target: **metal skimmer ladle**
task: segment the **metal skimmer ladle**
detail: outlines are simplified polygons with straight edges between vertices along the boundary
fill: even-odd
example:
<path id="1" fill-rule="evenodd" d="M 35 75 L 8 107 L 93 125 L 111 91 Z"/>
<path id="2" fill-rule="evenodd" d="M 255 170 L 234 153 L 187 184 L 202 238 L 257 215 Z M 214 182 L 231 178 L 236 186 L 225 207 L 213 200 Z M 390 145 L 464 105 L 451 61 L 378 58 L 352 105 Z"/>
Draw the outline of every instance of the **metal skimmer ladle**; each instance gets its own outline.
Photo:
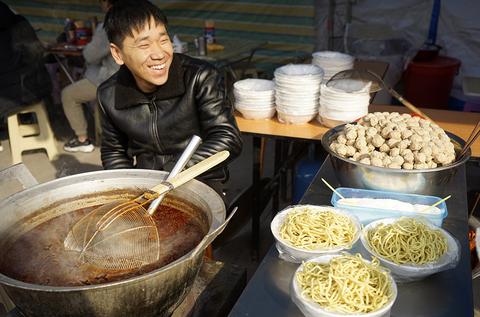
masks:
<path id="1" fill-rule="evenodd" d="M 165 181 L 151 189 L 156 194 L 146 193 L 133 200 L 121 200 L 106 204 L 92 211 L 77 222 L 72 228 L 63 243 L 66 249 L 80 252 L 80 258 L 85 262 L 109 269 L 130 269 L 156 262 L 160 255 L 160 246 L 158 232 L 154 220 L 144 207 L 144 206 L 160 196 L 192 179 L 224 161 L 229 155 L 229 151 L 222 151 L 200 162 L 167 181 Z"/>
<path id="2" fill-rule="evenodd" d="M 180 157 L 166 179 L 168 181 L 182 171 L 200 144 L 202 140 L 198 135 L 194 135 Z M 147 210 L 148 214 L 153 215 L 163 199 L 165 195 L 161 195 L 152 202 Z"/>

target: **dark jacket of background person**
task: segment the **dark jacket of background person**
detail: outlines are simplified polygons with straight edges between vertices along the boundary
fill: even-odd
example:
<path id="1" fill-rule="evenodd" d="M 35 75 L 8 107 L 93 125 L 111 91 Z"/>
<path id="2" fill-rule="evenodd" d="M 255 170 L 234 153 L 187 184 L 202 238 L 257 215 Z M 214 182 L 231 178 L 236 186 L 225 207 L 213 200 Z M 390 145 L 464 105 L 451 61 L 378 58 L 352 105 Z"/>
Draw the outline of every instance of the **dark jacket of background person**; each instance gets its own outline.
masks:
<path id="1" fill-rule="evenodd" d="M 188 143 L 193 134 L 198 135 L 204 140 L 188 164 L 191 165 L 222 150 L 230 150 L 230 161 L 241 153 L 242 140 L 234 118 L 232 108 L 226 103 L 222 77 L 216 69 L 208 63 L 179 54 L 174 54 L 168 81 L 151 94 L 145 94 L 138 89 L 130 71 L 124 66 L 114 75 L 98 88 L 98 100 L 103 113 L 102 124 L 102 137 L 101 158 L 105 169 L 134 168 L 134 156 L 137 168 L 162 170 L 169 164 L 175 162 Z M 204 180 L 222 180 L 226 178 L 226 169 L 219 168 L 204 175 Z"/>
<path id="2" fill-rule="evenodd" d="M 43 57 L 44 49 L 37 36 L 33 28 L 23 16 L 17 15 L 10 10 L 8 6 L 0 1 L 0 119 L 4 120 L 5 116 L 17 111 L 23 106 L 27 106 L 34 102 L 38 101 L 51 94 L 51 80 L 45 67 Z"/>

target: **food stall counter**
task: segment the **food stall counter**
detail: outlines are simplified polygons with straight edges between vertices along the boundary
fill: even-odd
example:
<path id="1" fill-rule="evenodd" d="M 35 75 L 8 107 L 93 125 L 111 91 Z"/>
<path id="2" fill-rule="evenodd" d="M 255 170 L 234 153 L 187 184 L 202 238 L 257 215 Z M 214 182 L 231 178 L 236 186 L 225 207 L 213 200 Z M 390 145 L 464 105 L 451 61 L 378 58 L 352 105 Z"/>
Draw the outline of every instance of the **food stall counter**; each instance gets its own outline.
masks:
<path id="1" fill-rule="evenodd" d="M 458 171 L 445 190 L 453 196 L 447 203 L 449 213 L 443 225 L 459 242 L 461 247 L 461 256 L 459 264 L 453 269 L 435 274 L 420 281 L 398 285 L 398 296 L 392 308 L 391 316 L 397 317 L 432 316 L 437 317 L 446 316 L 473 316 L 473 300 L 469 250 L 467 235 L 468 230 L 467 217 L 466 177 L 464 166 Z M 290 298 L 290 287 L 293 275 L 299 264 L 287 262 L 279 258 L 276 248 L 272 245 L 234 307 L 228 316 L 274 316 L 278 317 L 287 316 L 302 316 L 302 314 Z M 330 205 L 331 192 L 321 181 L 322 177 L 326 179 L 335 187 L 339 187 L 330 160 L 327 158 L 302 199 L 302 204 Z"/>

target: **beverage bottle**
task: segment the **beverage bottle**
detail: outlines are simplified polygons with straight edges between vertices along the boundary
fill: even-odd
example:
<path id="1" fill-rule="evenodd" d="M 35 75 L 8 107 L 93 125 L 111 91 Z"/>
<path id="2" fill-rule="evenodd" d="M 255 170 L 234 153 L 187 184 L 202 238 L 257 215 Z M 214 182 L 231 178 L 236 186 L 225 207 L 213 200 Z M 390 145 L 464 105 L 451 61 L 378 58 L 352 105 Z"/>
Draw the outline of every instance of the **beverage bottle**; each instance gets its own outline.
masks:
<path id="1" fill-rule="evenodd" d="M 207 44 L 211 44 L 215 43 L 215 22 L 212 20 L 206 20 L 204 24 L 204 35 L 206 39 Z"/>
<path id="2" fill-rule="evenodd" d="M 197 52 L 199 56 L 203 56 L 207 55 L 207 45 L 206 38 L 205 36 L 201 36 L 197 38 L 195 38 L 195 45 L 197 48 Z"/>
<path id="3" fill-rule="evenodd" d="M 68 18 L 65 21 L 64 31 L 66 36 L 66 39 L 67 43 L 74 43 L 75 41 L 75 26 L 72 20 Z"/>

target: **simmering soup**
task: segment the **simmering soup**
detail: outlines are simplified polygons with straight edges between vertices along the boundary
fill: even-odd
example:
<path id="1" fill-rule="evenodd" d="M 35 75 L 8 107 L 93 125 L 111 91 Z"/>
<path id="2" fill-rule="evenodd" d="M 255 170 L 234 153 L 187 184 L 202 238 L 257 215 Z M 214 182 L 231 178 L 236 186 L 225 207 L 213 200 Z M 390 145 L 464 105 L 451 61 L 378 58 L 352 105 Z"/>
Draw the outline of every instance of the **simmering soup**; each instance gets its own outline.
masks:
<path id="1" fill-rule="evenodd" d="M 54 286 L 73 286 L 97 284 L 115 281 L 146 273 L 161 267 L 179 258 L 187 253 L 197 245 L 206 233 L 202 228 L 198 220 L 191 215 L 173 207 L 162 205 L 157 210 L 154 217 L 158 229 L 162 251 L 158 262 L 133 270 L 107 270 L 79 261 L 79 252 L 64 250 L 64 240 L 72 225 L 76 223 L 81 217 L 96 207 L 91 207 L 76 210 L 49 220 L 22 235 L 3 252 L 0 267 L 1 273 L 15 279 L 29 283 Z"/>

